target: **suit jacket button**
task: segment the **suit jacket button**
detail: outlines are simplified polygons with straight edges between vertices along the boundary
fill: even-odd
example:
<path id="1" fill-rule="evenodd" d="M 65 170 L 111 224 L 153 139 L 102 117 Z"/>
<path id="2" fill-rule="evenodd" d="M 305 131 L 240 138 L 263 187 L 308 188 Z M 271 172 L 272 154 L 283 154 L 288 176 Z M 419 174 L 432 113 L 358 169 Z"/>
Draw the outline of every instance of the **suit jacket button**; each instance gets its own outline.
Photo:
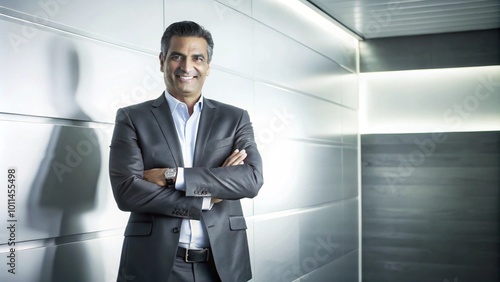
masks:
<path id="1" fill-rule="evenodd" d="M 180 231 L 181 230 L 177 227 L 175 227 L 175 229 L 174 227 L 172 231 L 175 233 L 179 233 Z"/>

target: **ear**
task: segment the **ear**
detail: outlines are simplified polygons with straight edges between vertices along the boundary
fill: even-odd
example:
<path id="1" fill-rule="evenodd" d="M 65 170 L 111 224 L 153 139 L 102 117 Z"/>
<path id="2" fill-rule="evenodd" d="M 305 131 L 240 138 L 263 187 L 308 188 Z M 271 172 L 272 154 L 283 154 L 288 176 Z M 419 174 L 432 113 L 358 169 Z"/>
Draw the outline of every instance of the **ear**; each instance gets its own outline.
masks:
<path id="1" fill-rule="evenodd" d="M 207 68 L 207 76 L 209 76 L 210 72 L 210 63 L 208 63 Z"/>
<path id="2" fill-rule="evenodd" d="M 160 67 L 160 71 L 163 72 L 165 62 L 162 52 L 160 52 L 159 55 Z"/>

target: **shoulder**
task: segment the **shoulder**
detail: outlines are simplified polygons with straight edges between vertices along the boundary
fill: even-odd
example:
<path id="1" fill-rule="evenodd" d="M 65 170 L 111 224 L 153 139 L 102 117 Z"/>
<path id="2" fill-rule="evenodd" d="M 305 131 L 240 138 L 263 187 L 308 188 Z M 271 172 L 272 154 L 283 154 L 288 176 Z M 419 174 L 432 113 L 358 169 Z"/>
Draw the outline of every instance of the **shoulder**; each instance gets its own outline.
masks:
<path id="1" fill-rule="evenodd" d="M 212 108 L 214 108 L 223 113 L 238 115 L 241 115 L 247 111 L 243 109 L 229 104 L 228 104 L 215 100 L 214 100 L 206 98 L 204 100 L 204 107 L 206 106 Z"/>
<path id="2" fill-rule="evenodd" d="M 163 95 L 163 93 L 161 96 L 155 99 L 150 100 L 135 104 L 127 106 L 120 108 L 117 112 L 118 114 L 122 113 L 126 113 L 126 115 L 144 115 L 144 113 L 152 111 L 151 110 L 151 109 L 158 106 L 164 102 L 166 103 L 166 101 Z"/>
<path id="3" fill-rule="evenodd" d="M 118 109 L 116 113 L 116 118 L 115 123 L 122 122 L 132 122 L 137 121 L 144 120 L 145 117 L 149 116 L 148 114 L 160 98 L 156 99 L 150 100 L 135 104 L 123 107 Z"/>
<path id="4" fill-rule="evenodd" d="M 146 110 L 150 110 L 156 100 L 157 99 L 155 99 L 146 101 L 140 103 L 127 106 L 126 106 L 120 109 L 129 112 L 141 111 Z"/>

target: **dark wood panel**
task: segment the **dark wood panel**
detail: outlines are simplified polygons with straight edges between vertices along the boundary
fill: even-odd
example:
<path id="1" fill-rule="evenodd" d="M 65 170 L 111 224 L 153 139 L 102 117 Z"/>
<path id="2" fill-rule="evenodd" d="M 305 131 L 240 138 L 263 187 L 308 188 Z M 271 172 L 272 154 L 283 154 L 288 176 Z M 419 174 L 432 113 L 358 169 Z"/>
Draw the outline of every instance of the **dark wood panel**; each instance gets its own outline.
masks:
<path id="1" fill-rule="evenodd" d="M 423 161 L 411 163 L 407 159 L 415 150 L 425 153 L 424 140 L 432 140 L 436 134 L 365 135 L 361 137 L 362 179 L 362 222 L 363 226 L 362 239 L 363 281 L 451 281 L 499 281 L 500 245 L 500 132 L 475 132 L 473 133 L 444 133 L 446 141 L 425 146 L 432 149 Z M 406 163 L 402 161 L 406 156 Z"/>

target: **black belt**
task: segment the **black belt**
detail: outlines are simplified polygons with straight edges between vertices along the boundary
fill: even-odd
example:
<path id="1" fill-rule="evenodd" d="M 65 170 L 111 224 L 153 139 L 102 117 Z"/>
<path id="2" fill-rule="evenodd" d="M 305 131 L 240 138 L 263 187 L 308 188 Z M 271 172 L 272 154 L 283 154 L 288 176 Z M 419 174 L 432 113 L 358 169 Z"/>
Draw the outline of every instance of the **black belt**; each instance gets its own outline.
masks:
<path id="1" fill-rule="evenodd" d="M 188 249 L 180 247 L 178 247 L 176 255 L 183 258 L 185 262 L 191 262 L 189 263 L 196 262 L 206 262 L 209 260 L 210 252 L 209 248 L 199 249 Z"/>

